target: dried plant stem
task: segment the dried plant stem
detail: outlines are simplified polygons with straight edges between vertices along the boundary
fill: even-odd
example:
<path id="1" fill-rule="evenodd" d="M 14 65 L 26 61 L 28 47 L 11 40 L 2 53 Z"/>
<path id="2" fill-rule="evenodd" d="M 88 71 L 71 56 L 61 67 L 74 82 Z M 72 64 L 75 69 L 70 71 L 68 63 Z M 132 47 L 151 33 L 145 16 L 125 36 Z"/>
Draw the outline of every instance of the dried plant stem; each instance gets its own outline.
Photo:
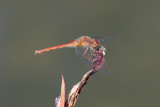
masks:
<path id="1" fill-rule="evenodd" d="M 65 107 L 74 107 L 74 105 L 75 105 L 79 95 L 86 84 L 91 77 L 94 73 L 92 69 L 91 71 L 89 71 L 83 76 L 81 81 L 75 85 L 73 87 L 71 90 L 65 103 Z"/>

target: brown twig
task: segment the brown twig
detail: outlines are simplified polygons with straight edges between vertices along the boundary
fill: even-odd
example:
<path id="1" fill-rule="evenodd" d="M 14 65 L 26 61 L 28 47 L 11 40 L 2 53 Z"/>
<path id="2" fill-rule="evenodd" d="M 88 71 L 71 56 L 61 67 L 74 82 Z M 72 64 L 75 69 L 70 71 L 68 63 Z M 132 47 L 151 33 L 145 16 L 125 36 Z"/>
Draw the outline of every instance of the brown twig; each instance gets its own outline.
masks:
<path id="1" fill-rule="evenodd" d="M 75 85 L 73 87 L 71 90 L 65 103 L 65 107 L 74 107 L 75 104 L 77 100 L 80 93 L 88 81 L 91 77 L 93 73 L 93 70 L 92 70 L 88 72 L 83 76 L 83 77 L 81 81 Z"/>

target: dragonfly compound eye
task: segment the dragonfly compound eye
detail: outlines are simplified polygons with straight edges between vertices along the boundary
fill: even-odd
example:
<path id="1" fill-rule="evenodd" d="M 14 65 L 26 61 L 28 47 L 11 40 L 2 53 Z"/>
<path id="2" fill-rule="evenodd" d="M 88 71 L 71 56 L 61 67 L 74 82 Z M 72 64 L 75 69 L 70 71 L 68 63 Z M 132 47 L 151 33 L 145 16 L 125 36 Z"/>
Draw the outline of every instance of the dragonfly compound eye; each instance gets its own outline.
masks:
<path id="1" fill-rule="evenodd" d="M 98 40 L 97 39 L 93 39 L 93 45 L 92 43 L 93 47 L 99 47 L 100 45 Z"/>

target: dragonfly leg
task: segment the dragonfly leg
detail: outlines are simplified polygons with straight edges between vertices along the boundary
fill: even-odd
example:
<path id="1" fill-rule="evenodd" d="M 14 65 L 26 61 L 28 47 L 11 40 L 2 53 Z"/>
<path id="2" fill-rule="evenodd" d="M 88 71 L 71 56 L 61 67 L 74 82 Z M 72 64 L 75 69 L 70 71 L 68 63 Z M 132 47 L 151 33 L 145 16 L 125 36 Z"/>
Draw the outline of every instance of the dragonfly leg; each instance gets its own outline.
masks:
<path id="1" fill-rule="evenodd" d="M 95 56 L 93 54 L 93 51 L 95 54 L 95 50 L 92 48 L 94 47 L 90 47 L 90 52 L 91 56 Z"/>
<path id="2" fill-rule="evenodd" d="M 92 61 L 87 55 L 86 57 L 87 50 L 88 52 L 89 46 L 85 51 L 83 55 L 83 57 L 92 62 Z"/>
<path id="3" fill-rule="evenodd" d="M 90 48 L 90 52 L 91 56 L 93 56 L 92 52 L 93 50 L 94 49 Z"/>

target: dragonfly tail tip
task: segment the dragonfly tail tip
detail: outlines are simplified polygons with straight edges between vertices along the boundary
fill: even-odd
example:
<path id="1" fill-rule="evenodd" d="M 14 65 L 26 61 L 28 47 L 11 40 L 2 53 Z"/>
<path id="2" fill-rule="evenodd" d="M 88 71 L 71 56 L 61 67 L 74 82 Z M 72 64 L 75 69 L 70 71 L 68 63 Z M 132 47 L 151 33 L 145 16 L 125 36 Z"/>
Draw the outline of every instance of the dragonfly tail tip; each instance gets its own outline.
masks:
<path id="1" fill-rule="evenodd" d="M 34 54 L 35 52 L 35 56 L 37 54 L 35 50 Z"/>
<path id="2" fill-rule="evenodd" d="M 42 53 L 37 50 L 35 50 L 35 56 L 36 54 L 40 54 Z"/>

